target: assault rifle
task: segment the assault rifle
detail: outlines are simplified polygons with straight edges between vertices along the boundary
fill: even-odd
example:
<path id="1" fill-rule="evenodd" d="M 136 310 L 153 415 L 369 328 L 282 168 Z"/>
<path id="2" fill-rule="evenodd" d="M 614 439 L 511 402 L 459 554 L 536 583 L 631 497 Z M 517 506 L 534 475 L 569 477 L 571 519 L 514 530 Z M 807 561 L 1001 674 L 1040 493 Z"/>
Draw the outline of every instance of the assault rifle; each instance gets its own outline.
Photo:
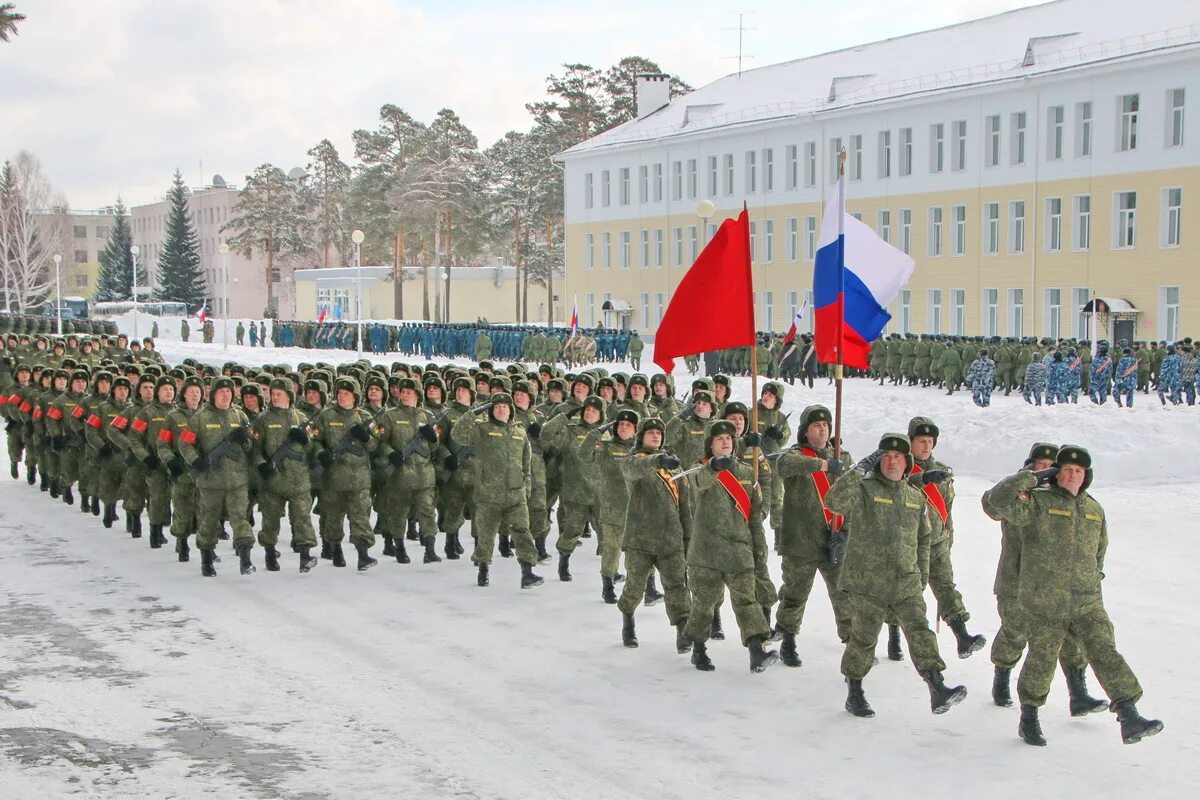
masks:
<path id="1" fill-rule="evenodd" d="M 249 430 L 266 411 L 262 411 L 253 419 L 234 429 L 211 451 L 196 461 L 189 470 L 189 475 L 193 480 L 203 472 L 215 465 L 223 458 L 238 459 L 242 443 L 234 440 L 239 434 L 248 435 Z M 198 468 L 200 462 L 204 462 L 204 467 Z"/>

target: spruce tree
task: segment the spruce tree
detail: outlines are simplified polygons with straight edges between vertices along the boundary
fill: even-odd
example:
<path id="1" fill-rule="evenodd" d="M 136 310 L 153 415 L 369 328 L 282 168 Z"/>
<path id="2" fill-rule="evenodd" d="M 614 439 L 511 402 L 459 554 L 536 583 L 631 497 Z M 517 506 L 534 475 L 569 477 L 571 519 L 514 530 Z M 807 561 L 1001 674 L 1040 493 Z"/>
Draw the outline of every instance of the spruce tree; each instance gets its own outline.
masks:
<path id="1" fill-rule="evenodd" d="M 133 266 L 131 230 L 127 213 L 122 201 L 118 197 L 115 207 L 115 220 L 106 246 L 100 257 L 100 266 L 96 292 L 93 299 L 100 302 L 123 301 L 132 300 L 132 272 Z M 144 269 L 139 264 L 139 273 L 144 275 Z"/>
<path id="2" fill-rule="evenodd" d="M 175 301 L 185 303 L 190 313 L 199 309 L 205 300 L 207 289 L 205 277 L 201 269 L 196 234 L 189 217 L 187 205 L 187 191 L 181 173 L 177 170 L 167 196 L 170 203 L 164 238 L 157 265 L 157 286 L 154 298 L 159 301 Z"/>

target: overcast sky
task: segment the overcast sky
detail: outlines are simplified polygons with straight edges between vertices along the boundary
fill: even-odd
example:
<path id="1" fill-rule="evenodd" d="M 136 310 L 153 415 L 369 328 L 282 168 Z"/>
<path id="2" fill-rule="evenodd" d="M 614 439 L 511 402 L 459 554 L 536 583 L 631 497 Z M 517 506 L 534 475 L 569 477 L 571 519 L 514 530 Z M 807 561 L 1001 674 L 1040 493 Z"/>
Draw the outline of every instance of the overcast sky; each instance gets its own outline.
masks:
<path id="1" fill-rule="evenodd" d="M 925 3 L 867 0 L 854 3 L 772 0 L 728 4 L 677 0 L 609 0 L 599 3 L 451 0 L 109 0 L 16 0 L 17 10 L 29 16 L 9 43 L 0 47 L 0 158 L 26 148 L 38 155 L 55 188 L 77 209 L 99 208 L 120 194 L 128 205 L 148 202 L 163 194 L 177 166 L 191 185 L 210 181 L 215 172 L 238 185 L 255 166 L 269 161 L 285 169 L 306 164 L 306 150 L 322 138 L 332 139 L 346 161 L 352 161 L 351 130 L 376 126 L 380 105 L 393 102 L 427 123 L 441 107 L 453 108 L 486 146 L 508 130 L 529 128 L 524 103 L 542 97 L 545 77 L 571 61 L 604 68 L 626 55 L 643 55 L 697 87 L 736 70 L 738 7 L 755 9 L 745 17 L 744 50 L 750 68 L 940 26 L 1032 4 L 1029 0 L 931 0 Z"/>

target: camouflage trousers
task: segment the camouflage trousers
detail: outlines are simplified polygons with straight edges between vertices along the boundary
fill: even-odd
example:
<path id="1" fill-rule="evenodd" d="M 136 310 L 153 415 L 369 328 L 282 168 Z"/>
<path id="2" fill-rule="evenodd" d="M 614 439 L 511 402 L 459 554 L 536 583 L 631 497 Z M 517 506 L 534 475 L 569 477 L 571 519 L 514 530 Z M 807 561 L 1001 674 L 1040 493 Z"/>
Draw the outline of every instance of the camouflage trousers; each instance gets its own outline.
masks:
<path id="1" fill-rule="evenodd" d="M 443 485 L 438 493 L 438 509 L 441 513 L 441 528 L 448 533 L 457 533 L 464 523 L 468 506 L 471 502 L 473 493 L 470 486 L 454 472 L 449 483 Z"/>
<path id="2" fill-rule="evenodd" d="M 993 641 L 990 653 L 992 663 L 999 668 L 1012 669 L 1017 665 L 1023 655 L 1028 638 L 1023 626 L 1024 620 L 1016 596 L 997 596 L 997 610 L 1002 624 Z M 1082 669 L 1087 667 L 1088 661 L 1086 653 L 1075 636 L 1068 633 L 1063 641 L 1058 660 L 1064 675 L 1074 669 Z"/>
<path id="3" fill-rule="evenodd" d="M 119 468 L 105 467 L 99 470 L 95 488 L 100 499 L 105 505 L 115 505 L 121 498 L 121 488 L 124 477 L 124 470 Z"/>
<path id="4" fill-rule="evenodd" d="M 970 616 L 963 603 L 961 595 L 956 588 L 951 557 L 951 541 L 948 536 L 943 536 L 941 540 L 931 544 L 929 568 L 929 585 L 937 602 L 937 613 L 939 618 L 947 622 L 968 621 Z"/>
<path id="5" fill-rule="evenodd" d="M 563 555 L 571 555 L 577 547 L 585 527 L 589 522 L 593 530 L 600 531 L 600 506 L 596 504 L 584 504 L 563 502 L 560 508 L 561 513 L 559 534 L 556 545 L 557 551 Z"/>
<path id="6" fill-rule="evenodd" d="M 782 572 L 783 582 L 779 592 L 780 605 L 777 614 L 778 628 L 795 635 L 801 627 L 807 604 L 818 572 L 823 578 L 834 614 L 838 637 L 844 644 L 850 637 L 851 619 L 848 595 L 836 587 L 841 567 L 831 567 L 824 561 L 817 562 L 785 554 L 782 558 Z"/>
<path id="7" fill-rule="evenodd" d="M 1029 650 L 1018 680 L 1018 694 L 1022 705 L 1041 706 L 1045 704 L 1053 678 L 1054 669 L 1066 637 L 1071 634 L 1085 650 L 1093 671 L 1110 701 L 1110 709 L 1125 700 L 1138 701 L 1142 695 L 1142 688 L 1128 664 L 1116 649 L 1114 628 L 1105 609 L 1098 604 L 1069 617 L 1051 618 L 1025 612 L 1023 625 L 1029 636 Z"/>
<path id="8" fill-rule="evenodd" d="M 66 445 L 58 454 L 58 468 L 57 475 L 61 488 L 64 489 L 74 484 L 78 478 L 79 472 L 79 458 L 80 452 L 78 448 L 72 445 Z"/>
<path id="9" fill-rule="evenodd" d="M 254 535 L 247 516 L 248 503 L 247 486 L 243 485 L 226 489 L 213 489 L 197 488 L 197 511 L 199 522 L 199 531 L 197 535 L 197 546 L 202 550 L 210 550 L 216 548 L 223 520 L 228 519 L 233 530 L 232 537 L 235 548 L 245 542 L 254 543 Z"/>
<path id="10" fill-rule="evenodd" d="M 80 454 L 81 464 L 78 475 L 79 492 L 81 496 L 91 497 L 96 496 L 100 479 L 100 466 L 97 462 L 97 453 L 89 447 Z"/>
<path id="11" fill-rule="evenodd" d="M 689 617 L 689 600 L 684 557 L 682 552 L 662 557 L 642 550 L 625 550 L 625 562 L 627 577 L 617 605 L 622 614 L 633 614 L 642 601 L 647 580 L 657 569 L 661 575 L 667 616 L 672 627 Z"/>
<path id="12" fill-rule="evenodd" d="M 150 524 L 159 525 L 165 525 L 169 522 L 171 514 L 171 489 L 168 482 L 165 469 L 160 467 L 149 471 L 146 476 L 148 519 Z"/>
<path id="13" fill-rule="evenodd" d="M 690 595 L 690 606 L 685 634 L 691 641 L 702 643 L 709 639 L 714 611 L 721 603 L 727 586 L 743 646 L 753 636 L 769 637 L 770 631 L 756 596 L 754 571 L 726 572 L 705 567 L 688 566 L 687 579 Z M 642 588 L 646 585 L 643 579 Z"/>
<path id="14" fill-rule="evenodd" d="M 623 542 L 624 526 L 625 520 L 623 516 L 619 519 L 602 518 L 597 530 L 601 561 L 600 572 L 601 576 L 611 578 L 615 576 L 619 570 Z"/>
<path id="15" fill-rule="evenodd" d="M 126 511 L 135 514 L 140 514 L 145 507 L 147 496 L 147 489 L 145 469 L 141 466 L 125 467 L 123 475 L 121 494 Z M 245 514 L 245 507 L 241 513 Z"/>
<path id="16" fill-rule="evenodd" d="M 14 424 L 10 422 L 6 426 L 7 452 L 11 463 L 20 462 L 23 453 L 27 464 L 33 463 L 34 453 L 33 448 L 25 448 L 25 439 L 24 432 L 19 422 Z"/>
<path id="17" fill-rule="evenodd" d="M 258 536 L 258 543 L 264 547 L 275 547 L 278 543 L 281 526 L 280 522 L 286 507 L 291 533 L 291 543 L 293 547 L 315 547 L 317 542 L 311 519 L 312 498 L 310 492 L 306 489 L 287 494 L 278 493 L 263 489 L 259 492 L 259 506 L 261 514 L 262 526 Z"/>
<path id="18" fill-rule="evenodd" d="M 547 491 L 544 483 L 540 485 L 535 480 L 527 505 L 530 524 L 530 532 L 535 538 L 547 535 L 550 529 L 549 512 L 549 507 L 547 503 Z"/>
<path id="19" fill-rule="evenodd" d="M 171 532 L 174 537 L 186 539 L 190 535 L 197 532 L 196 502 L 197 498 L 197 491 L 194 483 L 186 480 L 177 480 L 171 490 L 172 509 Z"/>
<path id="20" fill-rule="evenodd" d="M 930 670 L 943 671 L 945 667 L 938 650 L 936 637 L 929 625 L 924 597 L 917 595 L 890 604 L 862 594 L 850 594 L 851 631 L 841 662 L 841 674 L 852 679 L 862 679 L 868 674 L 874 664 L 876 644 L 885 619 L 893 618 L 903 631 L 914 663 L 919 672 Z"/>
<path id="21" fill-rule="evenodd" d="M 323 540 L 332 543 L 340 543 L 346 538 L 343 521 L 348 520 L 349 528 L 349 540 L 352 546 L 364 541 L 369 548 L 375 544 L 375 538 L 370 521 L 371 506 L 370 489 L 335 490 L 323 488 L 320 494 L 320 533 Z"/>
<path id="22" fill-rule="evenodd" d="M 410 519 L 417 521 L 421 538 L 435 538 L 437 533 L 434 503 L 434 488 L 412 488 L 403 486 L 397 483 L 384 486 L 376 500 L 378 512 L 383 523 L 385 531 L 395 539 L 403 539 L 407 530 L 407 523 Z"/>
<path id="23" fill-rule="evenodd" d="M 477 503 L 473 516 L 473 528 L 476 539 L 472 559 L 476 565 L 490 564 L 494 558 L 496 536 L 503 526 L 511 538 L 519 563 L 533 565 L 537 563 L 537 552 L 532 535 L 529 530 L 528 507 L 523 501 L 507 506 L 489 503 Z"/>

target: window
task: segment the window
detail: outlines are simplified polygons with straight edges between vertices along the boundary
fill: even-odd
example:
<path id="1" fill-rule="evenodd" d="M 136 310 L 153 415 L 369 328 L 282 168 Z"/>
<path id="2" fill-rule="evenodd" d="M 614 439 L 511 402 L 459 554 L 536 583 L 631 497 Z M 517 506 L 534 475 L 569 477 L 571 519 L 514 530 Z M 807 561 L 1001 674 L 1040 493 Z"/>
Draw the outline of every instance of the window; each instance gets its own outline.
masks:
<path id="1" fill-rule="evenodd" d="M 999 203 L 989 203 L 984 205 L 984 254 L 993 256 L 999 252 Z"/>
<path id="2" fill-rule="evenodd" d="M 584 205 L 586 209 L 592 209 L 594 204 L 593 189 L 593 173 L 586 173 L 584 176 Z"/>
<path id="3" fill-rule="evenodd" d="M 842 147 L 842 141 L 841 137 L 835 137 L 830 140 L 830 162 L 829 173 L 830 183 L 835 183 L 839 175 L 839 160 Z"/>
<path id="4" fill-rule="evenodd" d="M 863 159 L 862 148 L 862 135 L 851 135 L 850 142 L 847 170 L 849 179 L 853 181 L 861 180 L 862 176 L 862 163 Z"/>
<path id="5" fill-rule="evenodd" d="M 88 250 L 74 250 L 74 257 L 75 263 L 83 264 L 84 263 L 88 263 Z"/>
<path id="6" fill-rule="evenodd" d="M 612 264 L 612 243 L 611 232 L 604 232 L 602 235 L 602 264 L 604 268 L 611 268 Z"/>
<path id="7" fill-rule="evenodd" d="M 805 144 L 805 186 L 810 188 L 815 186 L 817 179 L 816 142 L 809 142 Z"/>
<path id="8" fill-rule="evenodd" d="M 964 119 L 953 123 L 953 134 L 954 138 L 951 162 L 951 169 L 955 171 L 964 171 L 966 167 L 967 149 L 967 123 Z"/>
<path id="9" fill-rule="evenodd" d="M 109 226 L 103 225 L 99 225 L 96 229 L 96 236 L 97 240 L 103 241 L 108 239 L 110 232 Z"/>
<path id="10" fill-rule="evenodd" d="M 87 233 L 86 226 L 80 225 L 73 226 L 74 239 L 87 239 Z"/>
<path id="11" fill-rule="evenodd" d="M 642 325 L 641 326 L 642 330 L 649 330 L 651 325 L 650 314 L 649 293 L 641 293 L 640 298 Z"/>
<path id="12" fill-rule="evenodd" d="M 1062 238 L 1062 198 L 1047 198 L 1046 250 L 1050 252 L 1061 252 Z"/>
<path id="13" fill-rule="evenodd" d="M 817 221 L 815 216 L 808 216 L 804 218 L 805 259 L 811 261 L 815 261 L 816 243 L 816 225 Z"/>
<path id="14" fill-rule="evenodd" d="M 673 262 L 674 266 L 681 266 L 683 262 L 683 231 L 681 227 L 676 227 L 672 229 L 673 248 Z"/>
<path id="15" fill-rule="evenodd" d="M 1014 201 L 1009 204 L 1010 227 L 1009 238 L 1009 253 L 1023 253 L 1025 249 L 1025 201 Z"/>
<path id="16" fill-rule="evenodd" d="M 796 291 L 787 291 L 786 298 L 788 313 L 786 320 L 790 327 L 799 309 L 799 293 Z"/>
<path id="17" fill-rule="evenodd" d="M 718 193 L 718 160 L 717 156 L 710 156 L 708 159 L 708 197 L 715 198 Z"/>
<path id="18" fill-rule="evenodd" d="M 1011 115 L 1012 138 L 1011 155 L 1011 164 L 1016 165 L 1025 164 L 1026 122 L 1027 116 L 1025 112 L 1016 112 Z"/>
<path id="19" fill-rule="evenodd" d="M 757 248 L 757 234 L 758 226 L 756 221 L 751 221 L 749 224 L 749 247 L 751 260 L 752 264 L 756 260 Z"/>
<path id="20" fill-rule="evenodd" d="M 1180 291 L 1178 286 L 1169 286 L 1160 288 L 1160 315 L 1161 321 L 1160 338 L 1170 342 L 1179 341 L 1180 323 Z"/>
<path id="21" fill-rule="evenodd" d="M 899 248 L 906 254 L 911 254 L 912 230 L 912 214 L 911 209 L 901 209 L 899 213 L 900 221 L 900 235 Z"/>
<path id="22" fill-rule="evenodd" d="M 901 128 L 899 132 L 899 144 L 900 148 L 898 172 L 900 176 L 906 176 L 911 175 L 912 169 L 912 152 L 913 140 L 911 128 Z"/>
<path id="23" fill-rule="evenodd" d="M 1090 249 L 1090 195 L 1078 195 L 1073 198 L 1075 235 L 1074 240 L 1074 249 L 1078 251 L 1086 251 Z"/>
<path id="24" fill-rule="evenodd" d="M 953 315 L 952 320 L 952 333 L 956 335 L 964 335 L 966 332 L 966 309 L 965 305 L 966 293 L 964 289 L 951 289 Z"/>
<path id="25" fill-rule="evenodd" d="M 798 259 L 799 239 L 798 218 L 794 217 L 790 217 L 785 220 L 786 232 L 786 260 L 790 262 L 794 262 Z"/>
<path id="26" fill-rule="evenodd" d="M 732 195 L 734 191 L 734 158 L 732 154 L 725 154 L 724 159 L 724 195 Z"/>
<path id="27" fill-rule="evenodd" d="M 335 319 L 348 317 L 350 313 L 350 306 L 351 302 L 349 289 L 318 288 L 316 294 L 316 301 L 318 314 L 322 307 L 328 308 L 329 312 Z"/>
<path id="28" fill-rule="evenodd" d="M 1086 288 L 1074 288 L 1072 292 L 1073 316 L 1075 323 L 1075 328 L 1074 337 L 1081 340 L 1089 339 L 1088 318 L 1084 316 L 1082 309 L 1089 301 L 1090 291 Z"/>
<path id="29" fill-rule="evenodd" d="M 654 249 L 653 266 L 657 268 L 661 267 L 663 263 L 664 235 L 664 230 L 660 228 L 654 230 Z"/>
<path id="30" fill-rule="evenodd" d="M 690 247 L 690 257 L 689 264 L 694 263 L 697 258 L 699 253 L 698 232 L 698 226 L 693 225 L 688 228 Z"/>
<path id="31" fill-rule="evenodd" d="M 879 131 L 878 138 L 878 177 L 881 179 L 888 179 L 891 175 L 891 139 L 890 130 Z"/>
<path id="32" fill-rule="evenodd" d="M 774 166 L 773 149 L 767 148 L 762 151 L 763 189 L 764 192 L 772 192 L 774 189 Z"/>
<path id="33" fill-rule="evenodd" d="M 1168 147 L 1179 147 L 1183 145 L 1184 139 L 1184 121 L 1185 91 L 1182 87 L 1167 91 L 1167 103 L 1168 117 L 1166 125 L 1167 135 L 1166 139 Z"/>
<path id="34" fill-rule="evenodd" d="M 757 152 L 753 150 L 745 152 L 745 190 L 747 194 L 754 194 L 757 190 Z"/>
<path id="35" fill-rule="evenodd" d="M 1045 292 L 1045 336 L 1056 339 L 1060 336 L 1061 316 L 1061 290 L 1056 288 L 1047 288 Z"/>
<path id="36" fill-rule="evenodd" d="M 930 289 L 928 292 L 928 305 L 927 332 L 933 334 L 938 334 L 942 333 L 942 295 L 940 289 Z"/>
<path id="37" fill-rule="evenodd" d="M 879 236 L 885 242 L 890 243 L 890 235 L 891 219 L 890 210 L 880 210 L 877 216 L 877 227 Z"/>
<path id="38" fill-rule="evenodd" d="M 938 123 L 930 125 L 930 173 L 939 173 L 943 171 L 944 167 L 944 123 Z"/>
<path id="39" fill-rule="evenodd" d="M 763 291 L 763 320 L 765 324 L 764 330 L 770 331 L 773 330 L 773 314 L 774 304 L 773 297 L 774 293 L 770 291 Z"/>
<path id="40" fill-rule="evenodd" d="M 661 324 L 664 314 L 664 298 L 663 293 L 658 292 L 655 294 L 656 316 L 656 320 L 655 324 L 656 326 Z"/>
<path id="41" fill-rule="evenodd" d="M 966 255 L 967 241 L 966 220 L 967 210 L 965 205 L 958 205 L 953 207 L 953 256 L 962 256 Z"/>
<path id="42" fill-rule="evenodd" d="M 585 267 L 588 269 L 593 269 L 595 264 L 595 243 L 594 234 L 588 232 L 585 236 Z"/>
<path id="43" fill-rule="evenodd" d="M 900 294 L 901 302 L 901 319 L 902 333 L 906 334 L 911 332 L 912 327 L 911 306 L 911 290 L 903 289 Z"/>
<path id="44" fill-rule="evenodd" d="M 1001 119 L 999 115 L 992 115 L 985 118 L 986 137 L 985 142 L 985 166 L 990 167 L 999 166 L 1001 142 Z"/>
<path id="45" fill-rule="evenodd" d="M 697 159 L 692 158 L 687 161 L 687 194 L 689 199 L 696 199 L 698 195 L 698 164 Z M 661 200 L 661 187 L 656 194 L 656 200 Z"/>
<path id="46" fill-rule="evenodd" d="M 1136 192 L 1119 192 L 1116 196 L 1116 201 L 1114 205 L 1116 209 L 1114 245 L 1115 249 L 1133 248 L 1136 244 Z"/>
<path id="47" fill-rule="evenodd" d="M 1123 151 L 1131 151 L 1136 149 L 1137 143 L 1137 132 L 1139 105 L 1139 94 L 1131 94 L 1119 97 L 1119 113 L 1118 150 Z"/>
<path id="48" fill-rule="evenodd" d="M 999 311 L 998 304 L 999 290 L 995 288 L 987 288 L 983 290 L 983 302 L 985 309 L 985 334 L 988 336 L 999 336 Z"/>
<path id="49" fill-rule="evenodd" d="M 1076 103 L 1075 157 L 1090 157 L 1092 150 L 1092 102 L 1087 102 Z"/>
<path id="50" fill-rule="evenodd" d="M 640 267 L 647 268 L 650 263 L 650 238 L 648 229 L 641 229 L 640 234 Z"/>
<path id="51" fill-rule="evenodd" d="M 89 286 L 89 276 L 85 273 L 81 273 L 75 275 L 75 286 L 80 288 Z"/>
<path id="52" fill-rule="evenodd" d="M 1009 317 L 1008 320 L 1009 328 L 1008 335 L 1012 337 L 1023 337 L 1024 312 L 1023 303 L 1023 289 L 1018 288 L 1008 290 Z"/>
<path id="53" fill-rule="evenodd" d="M 1164 228 L 1162 240 L 1165 247 L 1178 247 L 1181 242 L 1181 220 L 1182 188 L 1168 188 L 1163 191 L 1164 197 Z"/>
<path id="54" fill-rule="evenodd" d="M 653 188 L 653 202 L 657 203 L 663 201 L 663 185 L 664 171 L 662 162 L 653 164 L 653 180 L 652 184 Z M 694 191 L 694 167 L 695 163 L 693 159 L 691 162 L 692 167 L 693 193 Z"/>
<path id="55" fill-rule="evenodd" d="M 929 209 L 929 243 L 928 241 L 929 255 L 932 257 L 940 257 L 942 254 L 942 238 L 943 216 L 943 209 L 939 207 L 934 207 Z"/>
<path id="56" fill-rule="evenodd" d="M 601 173 L 601 205 L 604 207 L 609 207 L 611 203 L 610 170 L 603 170 Z"/>
<path id="57" fill-rule="evenodd" d="M 671 179 L 672 183 L 671 194 L 673 200 L 682 200 L 683 194 L 682 161 L 673 161 L 671 167 Z"/>
<path id="58" fill-rule="evenodd" d="M 795 190 L 799 185 L 799 164 L 798 147 L 795 145 L 787 145 L 785 153 L 785 186 L 788 191 Z"/>
<path id="59" fill-rule="evenodd" d="M 620 181 L 619 192 L 619 202 L 621 206 L 629 205 L 630 199 L 630 168 L 620 168 L 619 177 Z"/>
<path id="60" fill-rule="evenodd" d="M 763 263 L 768 264 L 773 262 L 774 232 L 774 221 L 769 219 L 763 221 L 763 234 L 764 242 L 762 258 Z"/>
<path id="61" fill-rule="evenodd" d="M 644 204 L 649 202 L 649 168 L 646 164 L 639 166 L 639 202 Z"/>
<path id="62" fill-rule="evenodd" d="M 587 323 L 588 327 L 595 327 L 595 297 L 594 293 L 587 293 L 585 296 L 585 304 Z"/>
<path id="63" fill-rule="evenodd" d="M 1047 118 L 1048 129 L 1047 134 L 1047 160 L 1061 160 L 1063 156 L 1064 124 L 1065 111 L 1063 106 L 1055 106 L 1048 109 Z"/>

